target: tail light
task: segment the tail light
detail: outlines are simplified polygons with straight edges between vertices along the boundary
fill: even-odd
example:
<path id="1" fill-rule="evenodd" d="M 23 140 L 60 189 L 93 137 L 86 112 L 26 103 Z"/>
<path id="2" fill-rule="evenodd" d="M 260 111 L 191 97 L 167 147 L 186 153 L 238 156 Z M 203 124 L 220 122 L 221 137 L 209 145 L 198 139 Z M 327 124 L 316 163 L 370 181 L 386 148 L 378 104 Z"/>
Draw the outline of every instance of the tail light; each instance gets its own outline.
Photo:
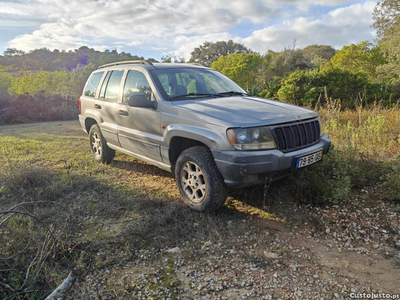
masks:
<path id="1" fill-rule="evenodd" d="M 82 114 L 81 105 L 81 100 L 80 98 L 78 102 L 79 108 L 79 114 Z"/>

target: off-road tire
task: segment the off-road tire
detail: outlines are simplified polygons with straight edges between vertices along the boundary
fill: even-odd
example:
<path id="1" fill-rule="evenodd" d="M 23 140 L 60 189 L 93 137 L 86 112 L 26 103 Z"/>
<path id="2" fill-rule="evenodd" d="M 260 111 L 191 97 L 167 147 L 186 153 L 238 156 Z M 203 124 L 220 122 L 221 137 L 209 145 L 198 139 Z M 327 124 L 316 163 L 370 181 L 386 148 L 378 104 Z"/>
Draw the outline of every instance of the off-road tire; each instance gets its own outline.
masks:
<path id="1" fill-rule="evenodd" d="M 102 134 L 100 128 L 96 123 L 95 125 L 94 125 L 90 128 L 89 135 L 89 143 L 90 149 L 96 161 L 103 164 L 110 164 L 113 159 L 114 159 L 115 155 L 115 150 L 111 149 L 107 144 L 107 143 Z"/>
<path id="2" fill-rule="evenodd" d="M 175 177 L 180 194 L 184 202 L 192 209 L 199 212 L 211 212 L 217 210 L 225 203 L 227 196 L 227 189 L 222 176 L 216 166 L 213 156 L 208 148 L 201 146 L 197 146 L 186 149 L 182 152 L 178 158 L 175 167 Z M 195 179 L 188 186 L 189 179 L 187 178 L 189 174 L 186 170 L 189 165 L 194 169 L 198 167 L 201 172 L 195 174 L 201 174 L 200 177 Z M 194 191 L 195 188 L 200 189 L 195 184 L 205 185 L 205 191 L 203 195 L 200 190 L 200 197 L 194 196 L 193 192 L 190 196 L 190 191 Z M 200 199 L 192 200 L 192 197 Z M 194 189 L 190 188 L 191 184 Z"/>

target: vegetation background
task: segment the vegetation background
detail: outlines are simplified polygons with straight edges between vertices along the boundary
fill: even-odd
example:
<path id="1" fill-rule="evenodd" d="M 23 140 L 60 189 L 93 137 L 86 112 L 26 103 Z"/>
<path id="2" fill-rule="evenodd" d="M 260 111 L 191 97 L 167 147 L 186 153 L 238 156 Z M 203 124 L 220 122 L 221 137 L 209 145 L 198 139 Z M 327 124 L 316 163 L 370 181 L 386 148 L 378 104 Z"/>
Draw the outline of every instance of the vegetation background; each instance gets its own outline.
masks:
<path id="1" fill-rule="evenodd" d="M 231 78 L 253 95 L 296 104 L 317 110 L 333 143 L 329 154 L 325 156 L 322 162 L 304 170 L 289 180 L 291 184 L 285 187 L 296 203 L 324 206 L 345 205 L 358 209 L 378 205 L 385 201 L 396 205 L 400 204 L 400 57 L 400 5 L 398 0 L 383 0 L 378 3 L 374 12 L 374 26 L 378 33 L 378 41 L 366 41 L 337 50 L 328 45 L 312 45 L 302 49 L 296 48 L 296 43 L 280 52 L 270 51 L 260 54 L 232 41 L 207 42 L 194 49 L 189 60 L 218 70 Z M 72 51 L 37 49 L 26 53 L 17 49 L 8 49 L 0 57 L 0 125 L 32 122 L 77 119 L 77 100 L 90 73 L 100 65 L 112 62 L 145 58 L 114 50 L 101 52 L 84 46 Z M 51 201 L 64 200 L 67 206 L 62 215 L 76 210 L 83 214 L 88 211 L 97 211 L 96 196 L 120 201 L 122 210 L 133 203 L 125 201 L 132 190 L 115 183 L 113 189 L 102 185 L 109 179 L 106 174 L 117 175 L 105 167 L 95 167 L 86 153 L 83 158 L 76 157 L 63 140 L 40 132 L 43 143 L 40 148 L 36 140 L 22 140 L 9 136 L 1 137 L 0 161 L 6 167 L 0 175 L 0 208 L 9 207 L 26 199 L 31 202 L 40 199 Z M 34 236 L 44 240 L 41 252 L 27 246 L 26 254 L 13 261 L 12 268 L 0 260 L 0 269 L 15 271 L 3 274 L 0 283 L 7 282 L 8 287 L 0 291 L 0 298 L 12 298 L 22 291 L 32 298 L 42 296 L 65 276 L 62 270 L 73 262 L 78 265 L 87 259 L 74 253 L 76 245 L 62 235 L 66 232 L 59 223 L 54 230 L 48 230 L 33 219 L 21 216 L 6 224 L 10 235 L 1 236 L 0 253 L 13 253 L 31 233 L 22 229 L 28 225 L 33 228 Z M 56 209 L 38 207 L 37 211 L 46 224 L 53 226 L 58 216 Z M 179 218 L 172 213 L 155 225 L 160 230 L 173 219 L 185 222 L 186 211 L 179 209 Z M 153 194 L 151 186 L 144 198 L 155 197 L 159 200 L 154 209 L 164 211 L 163 196 Z M 144 209 L 149 202 L 141 201 L 136 208 L 144 215 L 133 217 L 140 219 L 153 215 L 153 211 Z M 374 198 L 360 205 L 356 194 L 375 190 Z M 77 207 L 71 199 L 90 196 L 89 207 Z M 185 62 L 185 58 L 166 55 L 161 61 Z M 77 156 L 85 152 L 81 149 L 82 141 L 77 137 L 72 145 L 78 149 Z M 63 245 L 50 237 L 49 232 L 58 232 L 57 240 L 66 241 Z M 145 240 L 155 233 L 134 232 Z M 36 264 L 29 265 L 25 278 L 19 276 L 29 261 Z M 206 222 L 205 218 L 190 214 L 191 218 Z M 102 184 L 94 183 L 91 176 L 98 176 Z M 89 220 L 79 220 L 75 223 L 85 225 Z M 48 164 L 52 167 L 51 171 L 42 168 Z M 31 286 L 35 286 L 35 292 L 27 292 Z M 70 224 L 72 232 L 78 227 Z M 31 164 L 36 168 L 26 168 Z M 109 209 L 108 204 L 100 203 Z"/>

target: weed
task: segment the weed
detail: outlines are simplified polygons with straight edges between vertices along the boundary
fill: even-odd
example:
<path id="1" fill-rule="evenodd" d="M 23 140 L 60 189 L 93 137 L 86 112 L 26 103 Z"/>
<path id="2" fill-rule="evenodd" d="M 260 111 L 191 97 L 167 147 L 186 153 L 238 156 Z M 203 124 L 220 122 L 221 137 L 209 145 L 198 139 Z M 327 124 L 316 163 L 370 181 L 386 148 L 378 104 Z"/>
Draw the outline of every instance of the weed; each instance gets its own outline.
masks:
<path id="1" fill-rule="evenodd" d="M 383 189 L 383 196 L 385 199 L 394 201 L 398 203 L 400 203 L 400 154 L 397 159 L 396 163 L 393 164 L 391 169 L 387 174 L 383 176 L 382 181 L 383 181 L 382 185 Z"/>

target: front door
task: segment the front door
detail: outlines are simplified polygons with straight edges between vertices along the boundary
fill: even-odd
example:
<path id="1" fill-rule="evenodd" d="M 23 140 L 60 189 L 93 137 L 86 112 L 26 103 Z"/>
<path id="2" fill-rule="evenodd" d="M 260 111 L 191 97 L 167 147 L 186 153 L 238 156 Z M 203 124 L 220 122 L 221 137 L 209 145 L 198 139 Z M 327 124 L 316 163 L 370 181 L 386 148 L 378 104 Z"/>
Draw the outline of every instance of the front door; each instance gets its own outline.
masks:
<path id="1" fill-rule="evenodd" d="M 118 137 L 122 147 L 123 148 L 140 156 L 143 156 L 157 161 L 161 161 L 160 149 L 160 145 L 162 138 L 161 134 L 160 107 L 156 110 L 146 108 L 130 107 L 128 104 L 129 97 L 133 94 L 145 94 L 149 100 L 156 101 L 152 89 L 148 75 L 139 70 L 129 70 L 126 76 L 123 91 L 122 101 L 119 105 L 118 114 L 119 112 L 119 119 Z"/>

